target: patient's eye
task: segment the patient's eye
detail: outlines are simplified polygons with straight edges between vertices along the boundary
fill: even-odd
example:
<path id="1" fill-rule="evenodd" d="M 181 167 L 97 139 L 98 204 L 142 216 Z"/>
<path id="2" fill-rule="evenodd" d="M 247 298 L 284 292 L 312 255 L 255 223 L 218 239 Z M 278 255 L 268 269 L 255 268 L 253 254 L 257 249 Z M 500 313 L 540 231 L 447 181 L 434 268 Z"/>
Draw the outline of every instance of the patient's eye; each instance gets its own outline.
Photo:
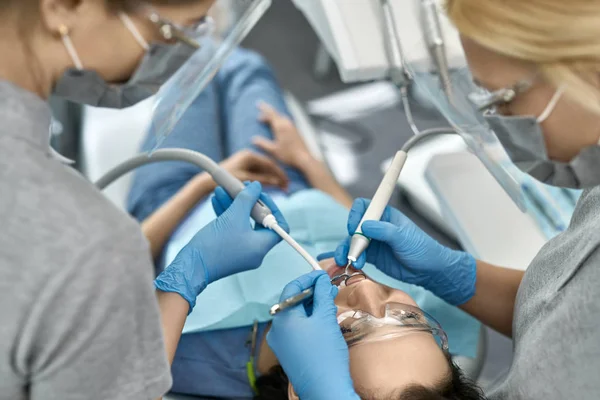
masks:
<path id="1" fill-rule="evenodd" d="M 405 318 L 419 319 L 419 315 L 417 313 L 413 312 L 405 312 L 403 316 Z"/>
<path id="2" fill-rule="evenodd" d="M 416 312 L 406 311 L 402 311 L 400 314 L 400 321 L 404 322 L 405 320 L 409 323 L 426 323 L 426 321 L 422 316 L 422 315 Z"/>
<path id="3" fill-rule="evenodd" d="M 344 335 L 350 333 L 352 333 L 352 329 L 349 327 L 344 326 L 340 326 L 341 333 Z"/>

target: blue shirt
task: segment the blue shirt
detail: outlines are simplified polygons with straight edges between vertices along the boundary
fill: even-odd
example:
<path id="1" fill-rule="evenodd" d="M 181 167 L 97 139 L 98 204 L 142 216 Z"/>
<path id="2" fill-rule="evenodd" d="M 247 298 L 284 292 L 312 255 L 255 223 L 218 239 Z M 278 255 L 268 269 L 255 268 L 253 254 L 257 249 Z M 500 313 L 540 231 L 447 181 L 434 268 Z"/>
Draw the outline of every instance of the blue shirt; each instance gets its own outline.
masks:
<path id="1" fill-rule="evenodd" d="M 173 380 L 174 382 L 172 392 L 191 395 L 234 399 L 252 399 L 254 395 L 247 376 L 246 366 L 250 358 L 251 349 L 247 344 L 252 332 L 252 325 L 240 328 L 194 333 L 183 335 L 178 346 L 172 368 Z M 255 357 L 257 360 L 263 338 L 268 324 L 264 323 L 259 325 Z"/>

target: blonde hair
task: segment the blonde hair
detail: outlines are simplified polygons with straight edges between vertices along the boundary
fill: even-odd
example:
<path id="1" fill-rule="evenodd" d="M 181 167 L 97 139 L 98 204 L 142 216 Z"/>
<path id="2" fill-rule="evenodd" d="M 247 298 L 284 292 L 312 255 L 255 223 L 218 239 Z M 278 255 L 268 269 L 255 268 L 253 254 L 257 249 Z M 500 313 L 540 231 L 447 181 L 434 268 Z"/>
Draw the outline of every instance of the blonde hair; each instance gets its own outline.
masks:
<path id="1" fill-rule="evenodd" d="M 545 80 L 557 87 L 566 85 L 566 94 L 586 108 L 600 114 L 600 1 L 590 0 L 446 0 L 446 12 L 461 34 L 500 54 L 535 64 Z"/>

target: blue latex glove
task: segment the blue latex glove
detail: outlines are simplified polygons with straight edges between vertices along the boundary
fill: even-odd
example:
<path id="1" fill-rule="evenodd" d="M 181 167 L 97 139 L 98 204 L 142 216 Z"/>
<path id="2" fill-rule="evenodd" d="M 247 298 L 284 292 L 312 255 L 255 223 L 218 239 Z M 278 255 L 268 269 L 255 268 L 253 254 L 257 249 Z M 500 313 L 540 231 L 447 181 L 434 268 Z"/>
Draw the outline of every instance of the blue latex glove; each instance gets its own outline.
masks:
<path id="1" fill-rule="evenodd" d="M 354 390 L 350 372 L 348 349 L 337 322 L 337 308 L 334 302 L 338 289 L 330 283 L 329 276 L 323 271 L 314 271 L 293 281 L 284 288 L 281 297 L 282 301 L 307 289 L 314 285 L 313 303 L 302 304 L 281 312 L 274 317 L 271 329 L 267 336 L 267 342 L 274 352 L 287 375 L 296 393 L 301 400 L 360 399 Z"/>
<path id="2" fill-rule="evenodd" d="M 196 297 L 212 282 L 237 273 L 258 268 L 266 254 L 280 241 L 280 237 L 274 232 L 259 225 L 252 227 L 250 220 L 250 214 L 253 207 L 260 198 L 272 211 L 280 226 L 287 231 L 289 228 L 282 214 L 274 203 L 262 190 L 260 183 L 250 183 L 233 201 L 222 188 L 217 188 L 213 202 L 213 206 L 218 217 L 198 232 L 178 254 L 173 261 L 155 280 L 155 287 L 161 291 L 179 293 L 190 305 L 190 313 L 195 305 Z"/>
<path id="3" fill-rule="evenodd" d="M 366 221 L 362 226 L 363 233 L 373 241 L 355 264 L 355 267 L 361 269 L 367 261 L 386 274 L 401 281 L 423 287 L 452 305 L 461 305 L 468 301 L 475 294 L 476 261 L 469 253 L 453 250 L 441 245 L 421 230 L 409 219 L 399 211 L 391 207 L 387 207 L 380 221 Z M 348 217 L 348 232 L 353 235 L 370 202 L 364 199 L 356 199 Z M 335 260 L 338 265 L 346 265 L 350 241 L 350 236 L 340 244 L 335 253 Z"/>

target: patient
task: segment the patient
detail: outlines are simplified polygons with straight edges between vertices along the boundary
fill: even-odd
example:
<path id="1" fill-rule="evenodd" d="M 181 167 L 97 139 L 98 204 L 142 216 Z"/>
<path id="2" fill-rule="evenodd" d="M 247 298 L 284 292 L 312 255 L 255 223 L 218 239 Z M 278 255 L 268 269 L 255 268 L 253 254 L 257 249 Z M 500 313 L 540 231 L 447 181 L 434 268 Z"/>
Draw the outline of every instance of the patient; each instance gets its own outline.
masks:
<path id="1" fill-rule="evenodd" d="M 301 191 L 313 188 L 322 191 L 347 208 L 351 207 L 353 200 L 331 175 L 326 165 L 313 157 L 293 124 L 281 90 L 270 68 L 260 56 L 253 52 L 237 48 L 226 61 L 209 85 L 196 99 L 172 132 L 163 143 L 161 147 L 182 148 L 199 151 L 218 162 L 241 181 L 260 181 L 270 194 L 289 196 Z M 197 166 L 182 162 L 163 162 L 145 166 L 136 170 L 127 205 L 128 211 L 142 223 L 142 228 L 149 240 L 155 259 L 159 257 L 168 239 L 190 211 L 214 191 L 216 183 Z M 151 151 L 155 146 L 155 137 L 149 134 L 142 146 L 142 151 Z"/>
<path id="2" fill-rule="evenodd" d="M 254 53 L 239 49 L 229 58 L 209 86 L 195 101 L 165 143 L 165 147 L 180 147 L 199 151 L 218 161 L 241 180 L 260 180 L 270 192 L 283 198 L 313 188 L 319 189 L 345 207 L 350 208 L 352 199 L 330 174 L 326 166 L 311 155 L 292 123 L 281 92 L 267 64 Z M 270 323 L 260 323 L 252 336 L 253 326 L 186 334 L 181 338 L 172 368 L 175 393 L 220 398 L 288 399 L 295 396 L 265 339 Z M 358 392 L 366 399 L 406 398 L 411 399 L 481 399 L 480 394 L 451 363 L 449 354 L 436 343 L 433 335 L 421 332 L 385 341 L 350 346 L 351 370 Z M 154 257 L 158 261 L 173 232 L 198 208 L 202 207 L 215 186 L 209 177 L 193 165 L 173 162 L 149 165 L 136 172 L 128 203 L 128 209 L 142 224 L 143 231 L 149 240 Z M 359 309 L 379 318 L 387 303 L 416 304 L 407 294 L 367 280 L 341 288 L 336 302 L 340 313 Z M 258 375 L 256 395 L 252 387 L 252 378 L 246 370 L 252 355 L 254 359 L 254 372 Z M 154 147 L 154 139 L 149 135 L 143 146 L 144 151 Z M 329 261 L 325 261 L 331 275 L 342 272 Z M 257 345 L 253 354 L 250 343 L 254 335 Z"/>
<path id="3" fill-rule="evenodd" d="M 395 313 L 386 314 L 386 310 L 403 309 L 405 313 L 396 313 L 393 319 L 402 320 L 403 324 L 421 325 L 425 320 L 414 300 L 404 292 L 380 284 L 368 279 L 363 278 L 350 280 L 347 286 L 341 286 L 335 302 L 338 307 L 338 320 L 349 347 L 351 373 L 356 390 L 361 398 L 371 400 L 419 400 L 434 399 L 480 400 L 485 398 L 476 385 L 463 376 L 457 366 L 453 364 L 445 346 L 445 333 L 439 332 L 434 333 L 405 327 L 381 324 L 383 318 Z M 258 395 L 254 399 L 273 400 L 297 399 L 282 369 L 278 366 L 265 340 L 259 360 L 259 372 L 264 372 L 271 366 L 270 372 L 257 380 Z M 360 320 L 367 319 L 365 313 L 378 319 L 377 324 L 362 324 L 365 332 L 347 332 L 351 322 L 357 323 L 357 311 L 361 311 Z M 332 259 L 320 262 L 331 278 L 343 272 Z M 430 325 L 440 327 L 432 319 Z"/>

